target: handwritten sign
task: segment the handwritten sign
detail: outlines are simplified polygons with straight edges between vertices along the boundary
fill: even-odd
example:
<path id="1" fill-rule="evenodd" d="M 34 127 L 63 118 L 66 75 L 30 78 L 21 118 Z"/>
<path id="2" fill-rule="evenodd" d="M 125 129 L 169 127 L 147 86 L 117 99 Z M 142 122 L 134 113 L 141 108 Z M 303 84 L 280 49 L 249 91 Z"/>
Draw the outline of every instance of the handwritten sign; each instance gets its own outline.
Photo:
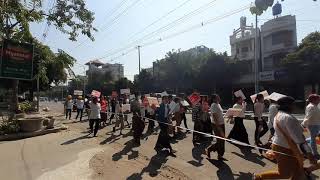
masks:
<path id="1" fill-rule="evenodd" d="M 160 105 L 158 99 L 155 97 L 148 97 L 146 98 L 148 102 L 148 103 L 150 106 L 155 105 L 156 107 L 160 107 Z"/>
<path id="2" fill-rule="evenodd" d="M 265 98 L 268 99 L 275 101 L 278 101 L 280 98 L 285 97 L 287 96 L 276 92 L 273 92 L 272 94 Z"/>
<path id="3" fill-rule="evenodd" d="M 242 109 L 234 108 L 229 108 L 226 113 L 225 116 L 226 117 L 244 117 L 244 111 L 243 113 Z"/>
<path id="4" fill-rule="evenodd" d="M 100 97 L 101 96 L 101 92 L 94 90 L 93 90 L 91 94 L 92 96 L 96 97 Z"/>
<path id="5" fill-rule="evenodd" d="M 129 95 L 130 93 L 130 89 L 120 89 L 120 94 L 125 94 Z"/>
<path id="6" fill-rule="evenodd" d="M 258 94 L 262 94 L 264 96 L 265 100 L 269 95 L 267 91 L 263 91 L 259 93 Z M 252 95 L 250 97 L 253 103 L 254 103 L 257 96 L 257 94 L 256 94 Z"/>
<path id="7" fill-rule="evenodd" d="M 130 104 L 123 104 L 122 107 L 122 112 L 130 112 L 131 108 L 130 109 Z"/>
<path id="8" fill-rule="evenodd" d="M 194 105 L 198 103 L 199 101 L 200 103 L 201 97 L 198 95 L 200 94 L 194 93 L 193 94 L 188 97 L 188 98 L 192 105 Z"/>
<path id="9" fill-rule="evenodd" d="M 246 98 L 242 90 L 241 89 L 235 92 L 234 91 L 234 95 L 237 97 L 241 97 L 244 101 Z"/>

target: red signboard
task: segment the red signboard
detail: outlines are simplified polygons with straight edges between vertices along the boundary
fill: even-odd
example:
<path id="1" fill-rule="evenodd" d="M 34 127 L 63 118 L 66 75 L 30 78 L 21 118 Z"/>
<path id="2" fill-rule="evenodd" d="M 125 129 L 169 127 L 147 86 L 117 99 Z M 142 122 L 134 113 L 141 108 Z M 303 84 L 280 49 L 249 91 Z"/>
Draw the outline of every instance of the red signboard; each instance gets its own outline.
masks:
<path id="1" fill-rule="evenodd" d="M 100 97 L 101 96 L 101 92 L 94 90 L 93 90 L 91 94 L 92 96 L 96 97 Z"/>
<path id="2" fill-rule="evenodd" d="M 200 102 L 201 99 L 199 95 L 200 94 L 194 93 L 192 94 L 188 97 L 188 98 L 192 105 L 197 104 L 199 102 Z"/>

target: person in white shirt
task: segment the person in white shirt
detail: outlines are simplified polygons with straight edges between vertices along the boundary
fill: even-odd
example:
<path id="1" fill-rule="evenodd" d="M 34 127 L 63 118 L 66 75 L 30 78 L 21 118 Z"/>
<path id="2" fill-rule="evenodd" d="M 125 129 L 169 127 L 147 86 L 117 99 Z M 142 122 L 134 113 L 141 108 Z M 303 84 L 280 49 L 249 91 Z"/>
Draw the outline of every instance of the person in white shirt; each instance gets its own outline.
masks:
<path id="1" fill-rule="evenodd" d="M 96 97 L 95 96 L 90 104 L 89 103 L 90 109 L 90 115 L 89 119 L 90 133 L 94 133 L 94 136 L 95 138 L 98 131 L 101 117 L 100 113 L 101 109 L 101 106 L 99 102 L 98 104 L 98 98 Z"/>
<path id="2" fill-rule="evenodd" d="M 260 139 L 263 136 L 268 132 L 268 127 L 266 122 L 262 119 L 262 115 L 264 110 L 264 97 L 262 94 L 258 94 L 255 100 L 254 107 L 254 119 L 256 126 L 254 137 L 255 137 L 255 144 L 260 146 L 263 145 L 263 144 Z"/>
<path id="3" fill-rule="evenodd" d="M 117 131 L 116 130 L 116 127 L 119 127 L 120 124 L 120 135 L 122 135 L 122 131 L 124 127 L 124 117 L 122 109 L 123 101 L 121 98 L 119 101 L 117 101 L 115 112 L 116 113 L 115 118 L 116 116 L 116 122 L 114 127 L 113 128 L 113 132 Z"/>
<path id="4" fill-rule="evenodd" d="M 80 122 L 82 119 L 83 115 L 84 103 L 84 99 L 83 101 L 82 96 L 79 96 L 77 100 L 76 101 L 77 110 L 77 114 L 75 119 L 77 120 L 79 115 L 80 115 Z"/>
<path id="5" fill-rule="evenodd" d="M 270 100 L 271 103 L 269 107 L 268 125 L 269 131 L 270 129 L 270 134 L 269 141 L 271 141 L 271 140 L 274 135 L 275 130 L 274 130 L 273 126 L 274 120 L 275 117 L 278 112 L 278 106 L 276 102 L 277 101 Z"/>
<path id="6" fill-rule="evenodd" d="M 73 104 L 72 96 L 70 95 L 68 95 L 66 100 L 64 104 L 65 107 L 66 119 L 69 117 L 69 121 L 71 119 L 71 115 Z"/>
<path id="7" fill-rule="evenodd" d="M 215 135 L 221 137 L 225 138 L 225 126 L 223 114 L 223 110 L 220 104 L 221 99 L 220 99 L 219 95 L 215 94 L 213 96 L 212 94 L 211 101 L 212 103 L 210 108 L 211 114 L 211 121 L 213 129 Z M 209 159 L 211 158 L 210 154 L 213 150 L 213 152 L 217 151 L 218 155 L 218 160 L 223 160 L 223 156 L 225 152 L 225 141 L 220 139 L 217 139 L 216 143 L 211 145 L 206 151 L 206 153 Z"/>
<path id="8" fill-rule="evenodd" d="M 242 98 L 243 97 L 236 97 L 235 100 L 236 103 L 234 104 L 233 108 L 240 109 L 243 111 L 239 117 L 234 117 L 234 125 L 228 136 L 228 139 L 234 139 L 241 142 L 248 144 L 249 144 L 249 141 L 248 134 L 245 127 L 243 123 L 243 120 L 245 116 L 244 111 L 245 113 L 246 108 L 246 104 Z M 232 116 L 231 118 L 233 118 Z"/>
<path id="9" fill-rule="evenodd" d="M 317 148 L 316 138 L 319 134 L 320 130 L 320 110 L 317 106 L 319 105 L 320 101 L 320 96 L 315 94 L 313 94 L 308 97 L 308 99 L 309 103 L 306 108 L 305 111 L 305 117 L 303 122 L 303 126 L 308 128 L 311 138 L 310 144 L 312 149 L 313 155 L 314 155 L 318 158 L 320 158 Z"/>
<path id="10" fill-rule="evenodd" d="M 308 158 L 311 164 L 316 164 L 317 162 L 313 155 L 311 150 L 306 141 L 303 133 L 303 129 L 299 122 L 295 117 L 291 115 L 293 109 L 293 105 L 295 100 L 291 97 L 283 97 L 278 100 L 279 107 L 279 111 L 275 118 L 273 126 L 275 130 L 275 133 L 272 144 L 272 149 L 274 152 L 274 157 L 276 160 L 278 165 L 278 169 L 273 171 L 269 171 L 262 173 L 254 175 L 253 179 L 257 180 L 268 179 L 293 179 L 295 180 L 306 179 L 303 164 L 304 158 L 301 152 Z M 285 154 L 276 153 L 278 152 L 284 153 Z"/>

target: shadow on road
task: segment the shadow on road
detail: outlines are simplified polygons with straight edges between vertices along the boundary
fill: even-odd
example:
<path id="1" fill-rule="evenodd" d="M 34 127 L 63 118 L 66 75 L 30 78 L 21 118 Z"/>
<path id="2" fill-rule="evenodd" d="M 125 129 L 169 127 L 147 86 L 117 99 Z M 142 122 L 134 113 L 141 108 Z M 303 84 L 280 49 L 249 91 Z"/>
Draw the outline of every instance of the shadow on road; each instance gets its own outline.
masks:
<path id="1" fill-rule="evenodd" d="M 233 180 L 234 178 L 233 172 L 232 171 L 230 167 L 223 161 L 216 160 L 212 159 L 207 159 L 208 161 L 218 168 L 218 171 L 216 172 L 219 179 L 223 180 L 227 179 L 229 180 Z"/>
<path id="2" fill-rule="evenodd" d="M 155 176 L 159 175 L 160 171 L 159 171 L 163 165 L 164 164 L 167 162 L 169 153 L 168 151 L 162 151 L 152 157 L 148 165 L 149 166 L 144 167 L 140 173 L 135 173 L 131 175 L 126 179 L 129 180 L 142 180 L 142 177 L 144 173 L 149 173 L 149 176 L 153 177 L 157 177 Z"/>
<path id="3" fill-rule="evenodd" d="M 264 167 L 267 164 L 261 160 L 264 158 L 262 157 L 261 156 L 257 154 L 252 152 L 251 150 L 252 150 L 251 148 L 241 147 L 240 149 L 242 154 L 236 152 L 232 152 L 232 154 L 234 154 L 248 161 L 250 161 L 256 164 L 260 164 L 259 165 Z"/>
<path id="4" fill-rule="evenodd" d="M 197 146 L 194 146 L 192 150 L 192 155 L 194 159 L 195 160 L 188 161 L 188 163 L 194 166 L 199 167 L 205 165 L 202 162 L 204 158 L 202 156 L 205 150 L 210 144 L 211 143 L 204 143 Z"/>
<path id="5" fill-rule="evenodd" d="M 86 139 L 90 138 L 89 134 L 86 134 L 86 135 L 75 138 L 62 143 L 61 145 L 68 145 L 76 142 L 77 141 L 84 139 Z"/>
<path id="6" fill-rule="evenodd" d="M 138 151 L 133 150 L 134 145 L 133 140 L 130 140 L 125 143 L 125 146 L 121 151 L 116 153 L 112 155 L 112 160 L 115 161 L 119 161 L 123 156 L 128 155 L 128 159 L 129 160 L 137 158 L 139 155 Z M 129 154 L 127 153 L 131 152 L 131 154 L 127 155 Z"/>
<path id="7" fill-rule="evenodd" d="M 118 135 L 114 135 L 112 132 L 111 136 L 110 136 L 106 139 L 101 142 L 100 141 L 100 145 L 104 145 L 108 143 L 110 144 L 114 142 L 115 142 L 121 138 L 120 136 L 123 136 L 119 134 Z"/>

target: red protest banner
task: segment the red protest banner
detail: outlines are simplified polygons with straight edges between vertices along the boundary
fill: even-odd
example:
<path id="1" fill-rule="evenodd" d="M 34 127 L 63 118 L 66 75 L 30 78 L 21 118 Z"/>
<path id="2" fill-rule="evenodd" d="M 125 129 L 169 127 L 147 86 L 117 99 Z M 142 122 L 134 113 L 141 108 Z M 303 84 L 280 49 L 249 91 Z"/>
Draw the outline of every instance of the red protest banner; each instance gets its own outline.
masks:
<path id="1" fill-rule="evenodd" d="M 192 94 L 188 97 L 188 98 L 192 105 L 196 104 L 196 103 L 200 102 L 201 99 L 199 95 L 200 94 L 194 93 Z"/>
<path id="2" fill-rule="evenodd" d="M 92 96 L 96 97 L 100 97 L 101 96 L 101 92 L 94 90 L 93 90 L 91 94 Z"/>

